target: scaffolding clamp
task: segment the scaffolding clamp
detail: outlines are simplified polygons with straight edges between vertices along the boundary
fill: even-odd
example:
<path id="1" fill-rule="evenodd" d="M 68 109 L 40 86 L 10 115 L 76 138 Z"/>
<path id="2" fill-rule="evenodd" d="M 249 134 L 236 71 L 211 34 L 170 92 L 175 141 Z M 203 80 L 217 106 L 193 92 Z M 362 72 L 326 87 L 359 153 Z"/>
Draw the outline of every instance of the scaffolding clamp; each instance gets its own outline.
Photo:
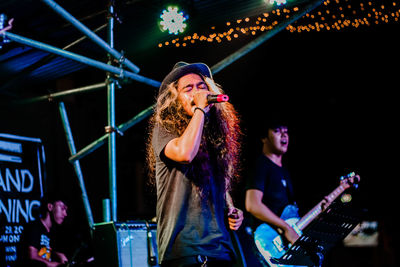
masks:
<path id="1" fill-rule="evenodd" d="M 122 49 L 120 55 L 121 53 L 121 55 L 119 59 L 118 58 L 119 67 L 120 71 L 119 76 L 118 78 L 120 79 L 124 79 L 124 74 L 123 65 L 126 59 L 124 53 L 124 52 Z"/>
<path id="2" fill-rule="evenodd" d="M 118 127 L 106 126 L 105 125 L 105 130 L 106 134 L 109 134 L 115 132 L 121 136 L 125 135 L 123 133 L 123 132 L 118 129 Z"/>

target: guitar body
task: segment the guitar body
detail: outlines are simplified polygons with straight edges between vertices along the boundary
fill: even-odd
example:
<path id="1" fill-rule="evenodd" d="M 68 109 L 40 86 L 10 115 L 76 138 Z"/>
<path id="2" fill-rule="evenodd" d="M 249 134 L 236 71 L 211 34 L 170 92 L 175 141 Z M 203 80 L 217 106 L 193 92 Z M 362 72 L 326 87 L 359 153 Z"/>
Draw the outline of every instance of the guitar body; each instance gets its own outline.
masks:
<path id="1" fill-rule="evenodd" d="M 286 221 L 290 225 L 301 231 L 311 222 L 339 196 L 347 189 L 352 186 L 357 188 L 360 177 L 353 172 L 345 176 L 340 177 L 340 185 L 320 202 L 304 216 L 301 219 L 298 214 L 298 208 L 293 205 L 286 206 L 280 218 Z M 267 224 L 263 223 L 257 227 L 257 228 L 254 232 L 254 241 L 259 251 L 267 262 L 271 267 L 280 266 L 293 266 L 291 265 L 274 264 L 272 258 L 281 258 L 289 248 L 289 244 L 286 240 L 282 238 L 276 230 Z"/>
<path id="2" fill-rule="evenodd" d="M 271 262 L 271 258 L 279 258 L 284 255 L 289 246 L 288 242 L 282 238 L 280 234 L 273 228 L 269 224 L 263 223 L 257 227 L 254 233 L 254 240 L 257 247 L 259 251 L 267 262 L 271 267 L 280 266 L 292 266 L 290 265 L 285 265 L 275 264 Z M 280 217 L 287 222 L 291 226 L 295 224 L 300 218 L 298 214 L 298 208 L 293 205 L 289 205 L 285 207 L 285 208 Z"/>

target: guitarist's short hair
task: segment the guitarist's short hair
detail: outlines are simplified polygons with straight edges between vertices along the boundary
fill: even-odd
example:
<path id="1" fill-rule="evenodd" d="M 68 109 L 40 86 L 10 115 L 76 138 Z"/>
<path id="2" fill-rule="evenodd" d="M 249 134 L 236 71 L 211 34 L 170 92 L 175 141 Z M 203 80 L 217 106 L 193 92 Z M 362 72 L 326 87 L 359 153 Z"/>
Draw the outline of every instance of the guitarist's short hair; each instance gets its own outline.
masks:
<path id="1" fill-rule="evenodd" d="M 288 123 L 287 119 L 284 118 L 279 116 L 273 116 L 275 117 L 271 117 L 264 120 L 264 123 L 261 128 L 260 134 L 260 138 L 264 138 L 268 136 L 268 130 L 271 129 L 275 129 L 283 126 L 288 127 L 289 127 L 289 123 Z"/>

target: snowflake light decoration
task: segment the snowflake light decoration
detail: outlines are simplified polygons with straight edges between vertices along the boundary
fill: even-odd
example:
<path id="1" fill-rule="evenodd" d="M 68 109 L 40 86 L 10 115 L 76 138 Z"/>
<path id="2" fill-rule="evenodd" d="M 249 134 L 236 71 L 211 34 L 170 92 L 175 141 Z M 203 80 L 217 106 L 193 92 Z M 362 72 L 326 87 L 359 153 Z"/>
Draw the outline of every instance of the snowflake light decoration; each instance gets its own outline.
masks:
<path id="1" fill-rule="evenodd" d="M 160 24 L 162 26 L 162 30 L 164 31 L 168 30 L 169 34 L 173 34 L 177 35 L 179 32 L 183 32 L 187 25 L 187 24 L 183 22 L 186 21 L 186 17 L 184 16 L 183 12 L 178 12 L 178 8 L 176 7 L 168 7 L 167 10 L 163 10 L 163 12 L 160 16 L 161 19 Z"/>

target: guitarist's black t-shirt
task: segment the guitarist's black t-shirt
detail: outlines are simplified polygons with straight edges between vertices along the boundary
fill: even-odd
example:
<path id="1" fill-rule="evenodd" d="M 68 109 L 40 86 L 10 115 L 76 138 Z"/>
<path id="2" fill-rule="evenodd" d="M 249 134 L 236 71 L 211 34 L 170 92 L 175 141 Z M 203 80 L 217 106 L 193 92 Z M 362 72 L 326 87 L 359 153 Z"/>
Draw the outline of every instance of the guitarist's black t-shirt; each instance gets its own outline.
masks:
<path id="1" fill-rule="evenodd" d="M 168 132 L 160 126 L 156 125 L 153 131 L 153 146 L 156 158 L 157 202 L 157 234 L 159 259 L 161 263 L 167 261 L 189 256 L 201 255 L 222 260 L 232 260 L 236 257 L 228 230 L 225 224 L 225 210 L 224 185 L 218 185 L 215 181 L 215 171 L 210 173 L 208 188 L 209 196 L 205 199 L 200 197 L 197 190 L 194 186 L 194 180 L 196 180 L 191 170 L 191 164 L 182 164 L 169 160 L 164 154 L 164 149 L 168 142 L 177 136 Z M 212 170 L 214 169 L 210 161 L 206 161 L 204 168 Z M 198 154 L 194 160 L 197 160 Z"/>
<path id="2" fill-rule="evenodd" d="M 293 192 L 293 188 L 289 173 L 286 169 L 275 164 L 269 158 L 262 154 L 256 159 L 255 174 L 248 179 L 246 189 L 257 189 L 263 192 L 263 197 L 262 202 L 277 215 L 280 216 L 285 207 L 290 204 L 294 204 Z M 254 217 L 252 215 L 253 222 L 252 222 L 254 229 L 262 222 Z"/>

